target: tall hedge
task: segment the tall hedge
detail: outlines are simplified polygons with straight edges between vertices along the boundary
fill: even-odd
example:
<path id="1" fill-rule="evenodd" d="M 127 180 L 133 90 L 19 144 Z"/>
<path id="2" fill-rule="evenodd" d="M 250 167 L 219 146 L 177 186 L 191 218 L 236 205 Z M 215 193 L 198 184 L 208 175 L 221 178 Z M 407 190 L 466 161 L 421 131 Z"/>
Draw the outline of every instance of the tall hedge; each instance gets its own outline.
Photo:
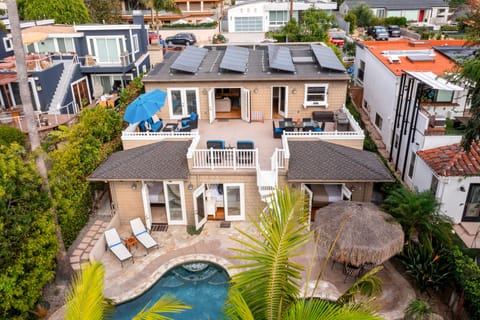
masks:
<path id="1" fill-rule="evenodd" d="M 465 307 L 468 311 L 473 319 L 480 319 L 480 268 L 473 259 L 465 255 L 457 248 L 452 251 L 453 263 L 455 267 L 454 278 L 460 290 L 463 290 L 465 295 Z"/>
<path id="2" fill-rule="evenodd" d="M 8 146 L 0 145 L 0 298 L 0 319 L 29 319 L 29 310 L 33 310 L 36 304 L 41 297 L 41 288 L 54 277 L 55 257 L 58 248 L 49 195 L 41 189 L 42 181 L 37 172 L 34 162 L 30 159 L 22 147 L 15 143 Z"/>
<path id="3" fill-rule="evenodd" d="M 114 109 L 98 106 L 91 109 L 84 109 L 80 115 L 79 122 L 70 129 L 64 136 L 66 140 L 62 143 L 60 148 L 49 153 L 51 168 L 49 172 L 50 185 L 64 240 L 67 247 L 74 241 L 79 232 L 88 221 L 89 214 L 92 208 L 93 190 L 87 178 L 112 152 L 120 147 L 120 136 L 122 128 L 122 118 Z"/>

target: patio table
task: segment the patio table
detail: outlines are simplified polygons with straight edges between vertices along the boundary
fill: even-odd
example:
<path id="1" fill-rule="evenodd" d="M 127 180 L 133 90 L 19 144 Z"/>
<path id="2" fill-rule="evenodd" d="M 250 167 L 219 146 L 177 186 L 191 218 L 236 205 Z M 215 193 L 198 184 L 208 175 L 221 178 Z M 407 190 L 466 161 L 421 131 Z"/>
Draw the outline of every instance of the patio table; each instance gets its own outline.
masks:
<path id="1" fill-rule="evenodd" d="M 167 123 L 163 129 L 162 131 L 167 132 L 175 131 L 178 125 L 177 123 Z"/>
<path id="2" fill-rule="evenodd" d="M 312 126 L 310 127 L 318 128 L 319 126 L 318 122 L 313 120 L 311 121 L 303 122 L 300 124 L 294 121 L 279 121 L 279 127 L 283 129 L 286 127 L 293 127 L 297 129 L 298 130 L 302 129 L 305 127 Z"/>

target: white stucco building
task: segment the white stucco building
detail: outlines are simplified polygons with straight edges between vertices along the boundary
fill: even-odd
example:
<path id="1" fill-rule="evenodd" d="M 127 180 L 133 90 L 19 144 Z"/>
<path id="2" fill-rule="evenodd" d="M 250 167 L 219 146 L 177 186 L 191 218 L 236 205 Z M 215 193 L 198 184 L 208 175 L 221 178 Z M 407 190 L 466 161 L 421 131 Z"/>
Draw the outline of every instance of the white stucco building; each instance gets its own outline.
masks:
<path id="1" fill-rule="evenodd" d="M 228 32 L 266 32 L 275 30 L 283 26 L 289 21 L 290 1 L 247 1 L 243 2 L 237 1 L 236 5 L 229 7 L 227 16 L 228 22 Z M 298 21 L 301 16 L 301 12 L 311 7 L 324 10 L 330 13 L 337 8 L 337 3 L 329 0 L 322 0 L 320 1 L 297 1 L 293 2 L 293 17 Z"/>

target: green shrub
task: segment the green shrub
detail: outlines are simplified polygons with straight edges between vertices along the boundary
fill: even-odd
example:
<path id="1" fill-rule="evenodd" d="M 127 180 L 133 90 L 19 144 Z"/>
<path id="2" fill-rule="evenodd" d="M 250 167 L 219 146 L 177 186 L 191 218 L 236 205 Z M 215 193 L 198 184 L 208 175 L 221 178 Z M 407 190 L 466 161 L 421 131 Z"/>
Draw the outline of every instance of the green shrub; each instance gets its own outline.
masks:
<path id="1" fill-rule="evenodd" d="M 400 257 L 407 274 L 412 278 L 419 289 L 423 292 L 428 292 L 428 290 L 432 290 L 439 292 L 449 278 L 452 272 L 451 266 L 448 262 L 449 259 L 447 250 L 440 244 L 437 249 L 425 242 L 421 244 L 415 241 L 410 241 L 404 248 Z"/>
<path id="2" fill-rule="evenodd" d="M 187 226 L 187 233 L 190 235 L 197 235 L 201 234 L 201 233 L 203 230 L 203 226 L 199 229 L 197 231 L 196 226 L 192 225 L 188 225 L 190 226 Z"/>
<path id="3" fill-rule="evenodd" d="M 433 311 L 431 307 L 427 302 L 420 299 L 415 299 L 410 301 L 406 309 L 405 308 L 405 313 L 408 318 L 406 319 L 421 320 L 428 320 L 432 314 L 434 312 Z"/>
<path id="4" fill-rule="evenodd" d="M 404 17 L 386 17 L 384 21 L 386 25 L 391 25 L 406 26 L 407 24 L 407 19 Z"/>
<path id="5" fill-rule="evenodd" d="M 49 195 L 42 188 L 42 180 L 37 171 L 34 161 L 29 159 L 22 147 L 15 144 L 10 146 L 0 145 L 0 284 L 0 319 L 32 319 L 29 313 L 40 299 L 42 294 L 41 289 L 54 277 L 55 257 L 58 248 Z"/>
<path id="6" fill-rule="evenodd" d="M 120 135 L 122 128 L 122 120 L 120 114 L 113 109 L 98 106 L 93 109 L 83 109 L 78 123 L 65 133 L 65 142 L 60 149 L 51 151 L 49 155 L 52 167 L 49 171 L 50 185 L 65 243 L 67 247 L 74 241 L 79 232 L 88 221 L 89 214 L 91 210 L 93 195 L 93 188 L 86 178 L 90 174 L 114 151 L 120 147 Z"/>
<path id="7" fill-rule="evenodd" d="M 0 144 L 8 146 L 9 145 L 15 142 L 24 147 L 25 147 L 26 137 L 24 133 L 20 130 L 16 128 L 4 125 L 0 125 Z"/>
<path id="8" fill-rule="evenodd" d="M 468 311 L 473 319 L 480 319 L 480 268 L 473 259 L 463 254 L 458 247 L 451 251 L 451 263 L 453 264 L 455 269 L 453 275 L 455 281 L 459 287 L 458 289 L 463 290 L 465 295 L 465 307 Z"/>

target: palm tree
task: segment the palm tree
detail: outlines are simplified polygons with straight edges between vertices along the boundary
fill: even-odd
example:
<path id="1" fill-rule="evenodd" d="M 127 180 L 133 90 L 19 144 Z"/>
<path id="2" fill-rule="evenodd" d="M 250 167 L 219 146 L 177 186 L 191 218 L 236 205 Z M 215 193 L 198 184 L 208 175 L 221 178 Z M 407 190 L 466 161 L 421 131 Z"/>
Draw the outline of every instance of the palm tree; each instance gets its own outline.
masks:
<path id="1" fill-rule="evenodd" d="M 23 109 L 25 117 L 31 151 L 32 153 L 37 155 L 35 160 L 38 171 L 43 180 L 43 187 L 50 194 L 50 190 L 48 180 L 48 175 L 45 163 L 45 156 L 40 146 L 40 139 L 35 120 L 35 116 L 28 83 L 28 78 L 23 45 L 17 5 L 15 0 L 7 0 L 6 2 L 12 37 L 13 47 L 15 53 L 16 65 L 16 69 Z M 56 257 L 57 261 L 56 281 L 64 281 L 70 278 L 73 273 L 67 254 L 56 212 L 53 208 L 54 221 L 56 226 L 56 235 L 59 246 L 59 250 Z"/>
<path id="2" fill-rule="evenodd" d="M 292 319 L 380 319 L 369 311 L 332 302 L 301 296 L 298 281 L 304 268 L 290 259 L 301 254 L 300 249 L 310 241 L 313 235 L 312 231 L 308 231 L 308 216 L 305 211 L 304 200 L 300 194 L 291 191 L 287 188 L 276 192 L 270 208 L 268 208 L 259 216 L 258 221 L 251 219 L 256 229 L 261 236 L 238 230 L 245 239 L 234 239 L 243 247 L 231 249 L 238 253 L 234 258 L 242 260 L 247 263 L 235 267 L 243 270 L 232 277 L 232 283 L 226 305 L 226 315 L 231 319 L 253 319 L 257 320 Z"/>
<path id="3" fill-rule="evenodd" d="M 100 320 L 109 316 L 113 308 L 113 304 L 111 300 L 105 298 L 103 294 L 105 269 L 103 265 L 97 261 L 93 263 L 84 265 L 81 272 L 76 275 L 72 284 L 72 288 L 67 295 L 66 300 L 66 309 L 64 317 L 67 320 L 81 320 L 85 319 L 94 320 Z M 185 304 L 179 300 L 169 295 L 164 295 L 154 304 L 149 308 L 146 307 L 142 310 L 133 318 L 134 320 L 153 319 L 172 319 L 160 313 L 178 313 L 191 307 Z"/>
<path id="4" fill-rule="evenodd" d="M 437 239 L 446 244 L 451 243 L 452 235 L 451 231 L 452 225 L 450 218 L 439 213 L 439 204 L 432 192 L 428 190 L 420 192 L 417 189 L 412 192 L 403 187 L 393 191 L 385 200 L 382 206 L 389 213 L 401 224 L 405 234 L 406 240 L 414 240 L 418 238 L 424 239 L 428 238 L 431 242 L 432 237 Z"/>
<path id="5" fill-rule="evenodd" d="M 156 32 L 158 35 L 158 30 L 159 26 L 157 21 L 158 15 L 158 11 L 163 9 L 166 10 L 174 12 L 180 12 L 174 0 L 141 0 L 144 5 L 151 11 L 151 18 L 152 24 L 154 24 L 156 28 Z M 155 9 L 155 17 L 153 13 Z"/>

